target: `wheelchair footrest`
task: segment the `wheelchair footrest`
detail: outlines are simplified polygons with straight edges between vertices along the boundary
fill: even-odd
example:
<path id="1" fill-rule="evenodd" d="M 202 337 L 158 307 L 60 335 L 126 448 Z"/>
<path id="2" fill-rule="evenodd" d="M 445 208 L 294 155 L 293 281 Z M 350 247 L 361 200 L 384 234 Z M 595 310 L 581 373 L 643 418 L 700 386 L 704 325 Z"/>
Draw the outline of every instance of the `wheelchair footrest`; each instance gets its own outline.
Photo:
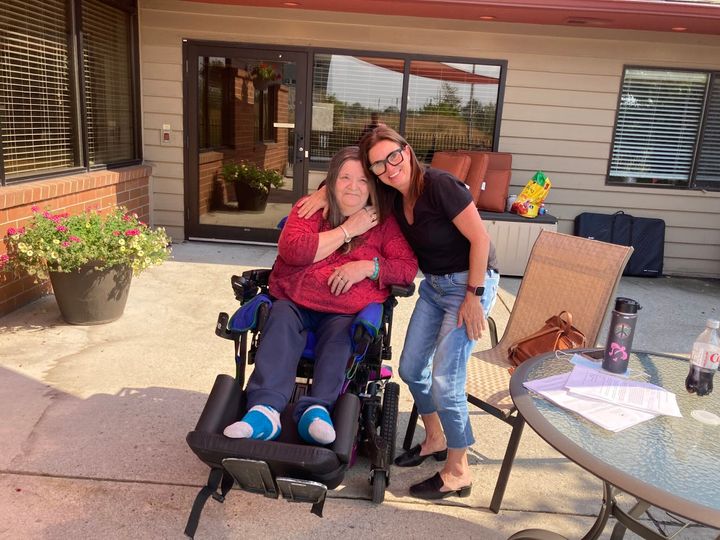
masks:
<path id="1" fill-rule="evenodd" d="M 312 503 L 311 512 L 321 517 L 327 493 L 327 488 L 324 484 L 314 481 L 283 477 L 274 478 L 267 463 L 263 461 L 238 458 L 224 458 L 222 462 L 223 467 L 234 479 L 242 490 L 254 493 L 262 494 L 269 498 L 278 498 L 280 494 L 285 499 L 292 502 Z"/>
<path id="2" fill-rule="evenodd" d="M 293 502 L 304 502 L 313 504 L 311 512 L 322 518 L 322 512 L 327 492 L 327 487 L 323 484 L 317 482 L 284 477 L 279 477 L 276 479 L 278 487 L 284 499 Z"/>
<path id="3" fill-rule="evenodd" d="M 222 460 L 222 464 L 225 469 L 235 480 L 242 489 L 249 492 L 258 493 L 270 498 L 278 498 L 279 493 L 277 486 L 267 463 L 263 461 L 237 458 L 226 458 Z"/>

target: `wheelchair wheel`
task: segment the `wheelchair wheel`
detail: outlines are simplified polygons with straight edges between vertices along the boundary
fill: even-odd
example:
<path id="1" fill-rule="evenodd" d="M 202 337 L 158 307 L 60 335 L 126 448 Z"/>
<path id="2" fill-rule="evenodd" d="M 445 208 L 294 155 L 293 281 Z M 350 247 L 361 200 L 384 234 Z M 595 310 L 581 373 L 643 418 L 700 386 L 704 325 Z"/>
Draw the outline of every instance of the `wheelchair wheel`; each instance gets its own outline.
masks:
<path id="1" fill-rule="evenodd" d="M 398 411 L 399 407 L 399 397 L 400 389 L 399 384 L 393 382 L 389 382 L 385 385 L 382 406 L 382 417 L 380 429 L 380 435 L 386 445 L 386 461 L 388 469 L 392 465 L 395 455 L 395 451 Z"/>
<path id="2" fill-rule="evenodd" d="M 372 503 L 379 504 L 383 502 L 385 497 L 385 493 L 388 481 L 388 473 L 384 471 L 380 470 L 376 470 L 373 474 L 372 481 Z"/>

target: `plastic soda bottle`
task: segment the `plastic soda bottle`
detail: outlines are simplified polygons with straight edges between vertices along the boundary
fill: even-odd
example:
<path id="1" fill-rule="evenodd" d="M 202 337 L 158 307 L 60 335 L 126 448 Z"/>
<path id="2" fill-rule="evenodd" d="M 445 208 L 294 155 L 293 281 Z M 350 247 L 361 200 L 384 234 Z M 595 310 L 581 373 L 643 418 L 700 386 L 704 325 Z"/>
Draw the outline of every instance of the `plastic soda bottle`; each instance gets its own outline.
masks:
<path id="1" fill-rule="evenodd" d="M 720 363 L 720 334 L 718 330 L 720 326 L 720 320 L 708 319 L 705 328 L 695 341 L 692 350 L 690 361 L 689 372 L 685 381 L 685 386 L 688 392 L 702 396 L 710 394 L 713 389 L 713 377 Z"/>

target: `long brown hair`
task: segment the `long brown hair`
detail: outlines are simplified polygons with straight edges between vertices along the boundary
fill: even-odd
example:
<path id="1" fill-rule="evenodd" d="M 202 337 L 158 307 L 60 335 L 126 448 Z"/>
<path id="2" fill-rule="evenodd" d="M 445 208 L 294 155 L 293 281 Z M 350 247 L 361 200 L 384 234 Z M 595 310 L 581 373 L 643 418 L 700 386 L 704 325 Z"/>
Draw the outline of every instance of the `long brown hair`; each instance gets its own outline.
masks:
<path id="1" fill-rule="evenodd" d="M 400 134 L 385 125 L 380 125 L 364 136 L 359 143 L 360 154 L 365 171 L 369 178 L 375 179 L 378 186 L 379 212 L 384 215 L 393 209 L 389 205 L 398 194 L 397 190 L 383 183 L 370 169 L 369 152 L 373 146 L 385 139 L 397 143 L 400 147 L 409 149 L 410 157 L 411 178 L 408 199 L 412 202 L 416 201 L 424 189 L 424 168 L 417 158 L 412 148 Z"/>
<path id="2" fill-rule="evenodd" d="M 345 163 L 352 160 L 358 161 L 362 164 L 360 157 L 358 146 L 349 146 L 340 149 L 332 158 L 329 164 L 327 175 L 324 181 L 327 190 L 328 208 L 328 216 L 327 220 L 332 228 L 338 227 L 347 219 L 342 212 L 337 197 L 336 189 L 337 181 L 340 171 Z M 368 194 L 368 204 L 375 205 L 377 200 L 377 187 L 373 177 L 367 176 Z M 355 245 L 358 238 L 354 238 L 350 243 L 344 246 L 349 250 Z M 378 218 L 380 224 L 383 221 L 378 211 Z"/>

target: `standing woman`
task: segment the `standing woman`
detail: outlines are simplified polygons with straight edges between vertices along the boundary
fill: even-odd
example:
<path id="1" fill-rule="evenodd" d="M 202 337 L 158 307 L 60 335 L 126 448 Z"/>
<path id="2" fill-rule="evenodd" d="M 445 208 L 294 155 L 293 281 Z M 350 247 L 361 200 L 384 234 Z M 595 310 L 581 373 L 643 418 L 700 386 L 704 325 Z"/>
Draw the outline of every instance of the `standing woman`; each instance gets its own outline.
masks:
<path id="1" fill-rule="evenodd" d="M 360 141 L 360 156 L 368 172 L 378 179 L 379 212 L 394 214 L 404 235 L 417 256 L 424 278 L 419 288 L 419 297 L 412 315 L 400 360 L 399 373 L 411 392 L 425 427 L 425 441 L 396 458 L 395 464 L 402 467 L 417 466 L 430 456 L 439 461 L 446 461 L 441 472 L 409 488 L 413 496 L 424 499 L 439 499 L 454 495 L 465 497 L 471 494 L 472 478 L 467 458 L 467 448 L 474 443 L 465 390 L 467 362 L 476 341 L 486 329 L 486 318 L 495 300 L 499 280 L 493 247 L 467 187 L 448 172 L 421 166 L 406 140 L 387 126 L 379 126 Z M 318 192 L 302 210 L 305 216 L 322 205 L 323 192 Z"/>

